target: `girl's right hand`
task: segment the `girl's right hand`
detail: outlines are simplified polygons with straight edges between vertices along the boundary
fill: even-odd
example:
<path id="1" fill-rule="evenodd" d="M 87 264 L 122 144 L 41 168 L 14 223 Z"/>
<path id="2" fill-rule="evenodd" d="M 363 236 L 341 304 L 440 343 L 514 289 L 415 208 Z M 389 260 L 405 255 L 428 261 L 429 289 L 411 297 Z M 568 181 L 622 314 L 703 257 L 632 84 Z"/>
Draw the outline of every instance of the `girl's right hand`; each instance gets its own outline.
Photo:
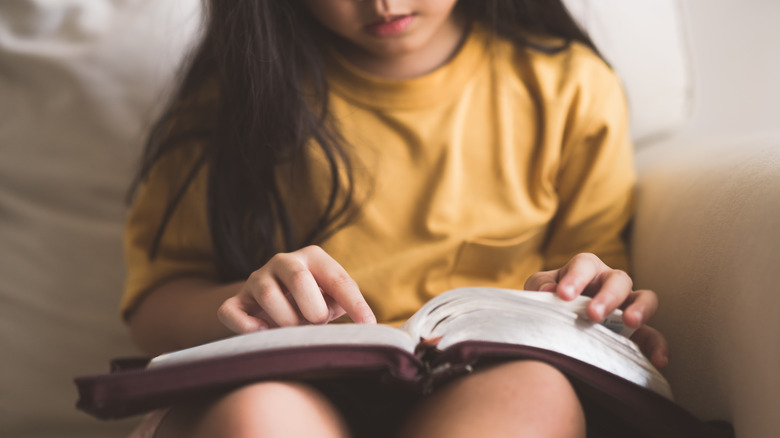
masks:
<path id="1" fill-rule="evenodd" d="M 356 283 L 339 264 L 318 246 L 309 246 L 293 252 L 276 254 L 263 267 L 252 273 L 236 295 L 226 300 L 218 310 L 219 321 L 235 333 L 246 333 L 269 328 L 310 324 L 325 324 L 347 313 L 355 323 L 376 323 L 376 319 L 361 293 Z"/>

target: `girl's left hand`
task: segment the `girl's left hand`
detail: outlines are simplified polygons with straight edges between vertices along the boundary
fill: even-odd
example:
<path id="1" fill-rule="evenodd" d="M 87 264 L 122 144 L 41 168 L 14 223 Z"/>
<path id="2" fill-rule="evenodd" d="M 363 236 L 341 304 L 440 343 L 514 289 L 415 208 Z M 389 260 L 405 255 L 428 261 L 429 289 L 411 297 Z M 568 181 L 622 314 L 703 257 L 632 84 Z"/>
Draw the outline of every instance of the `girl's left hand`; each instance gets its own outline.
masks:
<path id="1" fill-rule="evenodd" d="M 590 319 L 597 322 L 603 321 L 608 314 L 619 308 L 623 309 L 623 321 L 625 325 L 636 330 L 631 338 L 657 368 L 662 369 L 668 364 L 669 358 L 668 344 L 661 333 L 645 324 L 656 311 L 658 307 L 658 299 L 655 293 L 649 290 L 633 290 L 633 282 L 629 275 L 623 271 L 610 268 L 595 255 L 585 253 L 574 256 L 563 268 L 536 273 L 527 280 L 524 289 L 531 290 L 553 292 L 560 298 L 569 301 L 582 294 L 593 297 L 587 308 L 587 313 Z"/>

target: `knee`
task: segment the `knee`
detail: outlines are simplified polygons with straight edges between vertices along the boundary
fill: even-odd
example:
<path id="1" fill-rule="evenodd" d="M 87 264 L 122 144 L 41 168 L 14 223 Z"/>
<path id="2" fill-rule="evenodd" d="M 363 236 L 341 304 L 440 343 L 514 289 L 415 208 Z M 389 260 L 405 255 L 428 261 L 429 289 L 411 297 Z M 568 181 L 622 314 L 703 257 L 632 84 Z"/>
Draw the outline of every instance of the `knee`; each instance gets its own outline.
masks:
<path id="1" fill-rule="evenodd" d="M 346 436 L 345 427 L 339 413 L 323 395 L 306 385 L 297 383 L 275 382 L 266 382 L 250 385 L 235 391 L 224 399 L 222 409 L 232 420 L 228 423 L 237 433 L 230 436 L 281 436 L 300 437 L 325 436 L 331 437 Z"/>
<path id="2" fill-rule="evenodd" d="M 486 370 L 481 383 L 485 385 L 484 390 L 493 392 L 497 408 L 503 405 L 505 415 L 522 423 L 519 428 L 530 427 L 533 432 L 527 436 L 566 437 L 584 436 L 585 426 L 584 413 L 577 394 L 566 376 L 553 366 L 539 361 L 519 361 L 502 364 Z"/>
<path id="3" fill-rule="evenodd" d="M 471 375 L 454 381 L 437 391 L 428 399 L 424 401 L 406 424 L 406 436 L 449 436 L 453 437 L 477 435 L 499 437 L 585 437 L 585 423 L 584 414 L 576 393 L 566 377 L 555 368 L 545 363 L 532 361 L 517 361 L 500 364 L 480 370 Z"/>
<path id="4" fill-rule="evenodd" d="M 523 360 L 503 363 L 484 370 L 484 379 L 498 383 L 502 381 L 511 388 L 516 387 L 528 390 L 538 390 L 553 395 L 559 395 L 562 401 L 566 399 L 568 395 L 575 395 L 572 387 L 566 376 L 556 368 L 546 363 L 532 360 Z"/>
<path id="5" fill-rule="evenodd" d="M 342 437 L 349 436 L 340 415 L 325 397 L 315 390 L 303 384 L 280 382 L 263 382 L 248 385 L 238 389 L 216 400 L 203 409 L 200 414 L 179 422 L 185 426 L 178 430 L 189 430 L 181 436 L 206 437 L 222 436 L 238 438 L 249 437 Z"/>
<path id="6" fill-rule="evenodd" d="M 274 417 L 285 412 L 285 406 L 294 405 L 300 405 L 313 407 L 325 402 L 324 398 L 314 390 L 304 384 L 289 382 L 261 382 L 247 385 L 233 391 L 223 397 L 216 403 L 216 407 L 233 412 L 251 411 L 252 416 L 256 417 L 268 415 Z"/>

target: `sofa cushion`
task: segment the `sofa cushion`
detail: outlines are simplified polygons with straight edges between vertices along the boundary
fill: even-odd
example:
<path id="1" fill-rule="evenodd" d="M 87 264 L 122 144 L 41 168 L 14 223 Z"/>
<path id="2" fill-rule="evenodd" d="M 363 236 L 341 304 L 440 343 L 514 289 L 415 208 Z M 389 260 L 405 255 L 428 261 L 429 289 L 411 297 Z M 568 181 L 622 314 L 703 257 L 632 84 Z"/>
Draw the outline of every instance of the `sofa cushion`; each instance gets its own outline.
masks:
<path id="1" fill-rule="evenodd" d="M 631 122 L 632 136 L 639 147 L 643 146 L 654 139 L 679 129 L 689 119 L 693 103 L 691 63 L 688 44 L 685 34 L 680 0 L 601 0 L 597 1 L 581 0 L 565 0 L 569 10 L 589 33 L 597 46 L 624 82 L 631 112 Z"/>
<path id="2" fill-rule="evenodd" d="M 118 302 L 123 282 L 121 240 L 125 193 L 153 111 L 164 98 L 164 92 L 187 43 L 193 40 L 200 0 L 116 0 L 111 2 L 90 0 L 3 0 L 0 4 L 0 232 L 0 365 L 0 434 L 7 438 L 121 436 L 127 433 L 128 423 L 100 423 L 75 410 L 74 375 L 105 371 L 110 357 L 137 354 L 118 318 Z"/>
<path id="3" fill-rule="evenodd" d="M 777 408 L 780 404 L 780 379 L 777 372 L 780 361 L 780 296 L 777 292 L 780 276 L 777 263 L 780 258 L 780 171 L 780 131 L 772 132 L 678 139 L 643 150 L 637 156 L 639 170 L 638 207 L 632 238 L 635 283 L 638 287 L 654 289 L 662 305 L 651 323 L 667 336 L 671 351 L 671 362 L 665 373 L 680 404 L 703 419 L 731 420 L 740 438 L 777 436 L 780 424 Z"/>

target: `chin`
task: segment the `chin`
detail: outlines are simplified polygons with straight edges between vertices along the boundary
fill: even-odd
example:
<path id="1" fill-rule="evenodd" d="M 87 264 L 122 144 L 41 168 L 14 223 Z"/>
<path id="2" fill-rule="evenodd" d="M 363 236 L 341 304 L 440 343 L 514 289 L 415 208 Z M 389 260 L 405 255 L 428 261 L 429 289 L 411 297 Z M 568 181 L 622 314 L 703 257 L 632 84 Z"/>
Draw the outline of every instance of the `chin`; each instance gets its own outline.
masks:
<path id="1" fill-rule="evenodd" d="M 419 41 L 419 38 L 407 37 L 400 38 L 394 38 L 381 41 L 373 41 L 369 44 L 364 45 L 363 48 L 367 51 L 376 56 L 390 58 L 409 55 L 421 50 L 424 45 Z"/>

